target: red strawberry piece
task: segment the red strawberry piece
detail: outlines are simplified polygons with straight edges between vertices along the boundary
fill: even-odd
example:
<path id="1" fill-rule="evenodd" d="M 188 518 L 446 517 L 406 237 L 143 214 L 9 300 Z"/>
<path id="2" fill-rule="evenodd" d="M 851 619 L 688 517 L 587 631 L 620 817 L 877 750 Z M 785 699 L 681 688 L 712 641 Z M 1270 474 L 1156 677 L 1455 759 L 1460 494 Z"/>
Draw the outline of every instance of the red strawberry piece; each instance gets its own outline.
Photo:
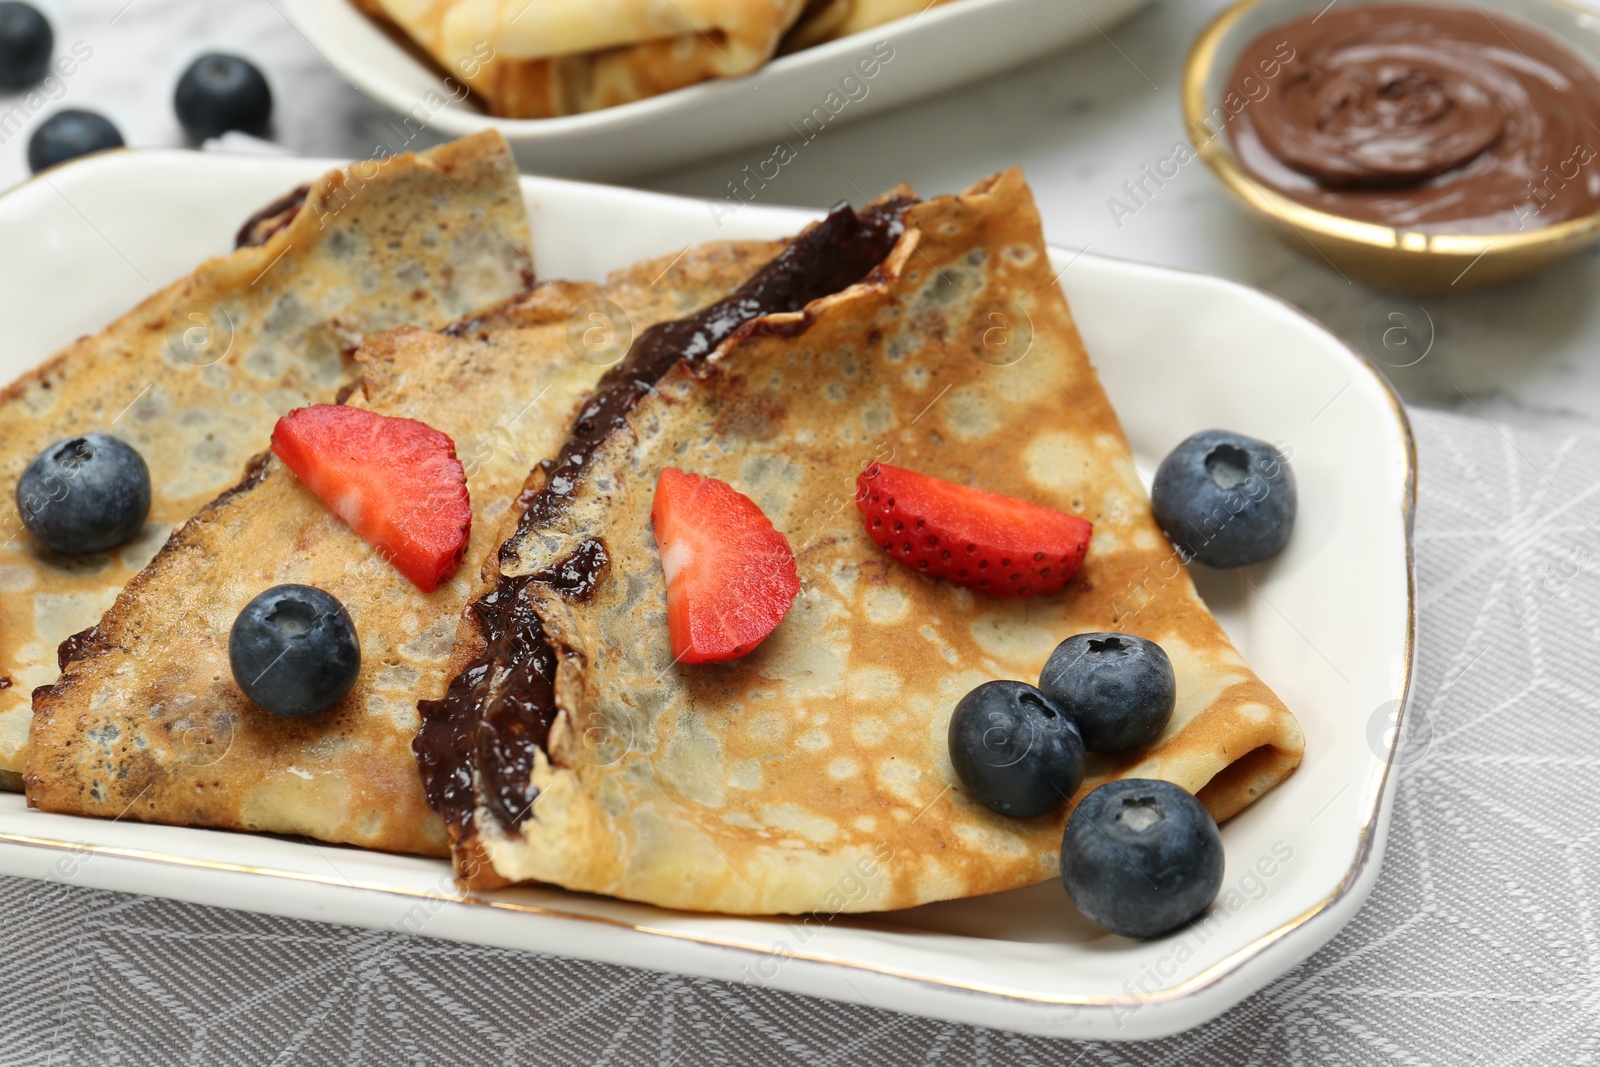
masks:
<path id="1" fill-rule="evenodd" d="M 720 480 L 665 467 L 659 475 L 652 506 L 653 525 L 667 587 L 668 623 L 674 658 L 689 663 L 719 662 L 745 655 L 762 642 L 783 620 L 800 589 L 792 547 L 753 501 Z"/>
<path id="2" fill-rule="evenodd" d="M 433 591 L 457 569 L 469 541 L 472 515 L 464 470 L 449 436 L 423 423 L 341 405 L 316 405 L 295 410 L 279 420 L 272 434 L 272 451 L 326 504 L 424 593 Z"/>
<path id="3" fill-rule="evenodd" d="M 857 478 L 857 506 L 864 518 L 868 535 L 896 560 L 921 572 L 997 596 L 1024 596 L 1059 591 L 1081 565 L 1090 540 L 1092 524 L 1076 516 L 1014 498 L 961 485 L 902 468 L 874 463 Z"/>

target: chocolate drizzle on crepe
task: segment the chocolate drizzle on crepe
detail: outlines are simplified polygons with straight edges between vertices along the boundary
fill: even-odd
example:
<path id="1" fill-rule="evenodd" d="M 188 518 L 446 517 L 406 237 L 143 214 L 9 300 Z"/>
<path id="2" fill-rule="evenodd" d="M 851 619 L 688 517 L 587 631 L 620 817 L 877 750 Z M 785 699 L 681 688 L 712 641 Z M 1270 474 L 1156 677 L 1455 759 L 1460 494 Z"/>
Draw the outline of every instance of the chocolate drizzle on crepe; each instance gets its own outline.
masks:
<path id="1" fill-rule="evenodd" d="M 309 184 L 301 184 L 287 194 L 273 201 L 249 217 L 235 236 L 235 248 L 255 247 L 265 244 L 273 235 L 289 226 L 306 202 L 310 189 Z"/>
<path id="2" fill-rule="evenodd" d="M 475 804 L 474 771 L 486 805 L 505 828 L 515 830 L 528 818 L 537 792 L 530 782 L 537 751 L 545 746 L 557 711 L 554 692 L 556 661 L 528 587 L 539 582 L 568 597 L 591 596 L 609 560 L 603 543 L 591 538 L 551 569 L 532 575 L 502 575 L 492 590 L 471 604 L 469 616 L 483 641 L 483 651 L 452 681 L 443 699 L 419 703 L 423 725 L 413 745 L 429 803 L 456 832 L 471 824 Z M 515 543 L 523 533 L 548 526 L 564 513 L 584 479 L 585 466 L 598 446 L 625 427 L 630 412 L 680 360 L 698 364 L 740 330 L 760 329 L 765 316 L 801 312 L 811 302 L 842 291 L 879 268 L 903 233 L 902 212 L 915 201 L 896 197 L 860 213 L 841 203 L 729 296 L 688 318 L 656 325 L 639 336 L 622 362 L 609 370 L 581 410 L 558 457 L 544 465 L 545 479 L 528 503 L 514 536 L 501 547 L 501 566 L 516 562 Z M 777 326 L 792 337 L 805 328 L 805 321 Z"/>

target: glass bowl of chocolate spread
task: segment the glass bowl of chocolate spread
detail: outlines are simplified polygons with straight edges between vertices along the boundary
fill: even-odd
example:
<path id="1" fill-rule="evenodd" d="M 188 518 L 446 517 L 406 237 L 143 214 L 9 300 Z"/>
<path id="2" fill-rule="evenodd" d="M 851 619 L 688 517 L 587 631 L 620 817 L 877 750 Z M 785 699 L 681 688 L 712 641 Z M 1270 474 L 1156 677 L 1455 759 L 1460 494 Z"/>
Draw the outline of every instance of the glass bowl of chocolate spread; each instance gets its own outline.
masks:
<path id="1" fill-rule="evenodd" d="M 1296 247 L 1350 279 L 1408 293 L 1465 291 L 1505 281 L 1572 253 L 1600 234 L 1600 14 L 1557 0 L 1474 0 L 1462 4 L 1376 3 L 1366 0 L 1243 0 L 1226 10 L 1200 35 L 1189 56 L 1183 87 L 1185 122 L 1195 152 L 1248 209 Z"/>

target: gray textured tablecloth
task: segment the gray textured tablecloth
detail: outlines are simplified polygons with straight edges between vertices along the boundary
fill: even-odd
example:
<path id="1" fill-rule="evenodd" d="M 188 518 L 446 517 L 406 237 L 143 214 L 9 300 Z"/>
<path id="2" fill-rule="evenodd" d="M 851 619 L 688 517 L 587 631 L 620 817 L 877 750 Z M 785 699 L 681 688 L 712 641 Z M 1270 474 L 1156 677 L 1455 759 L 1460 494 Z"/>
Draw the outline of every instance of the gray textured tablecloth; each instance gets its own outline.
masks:
<path id="1" fill-rule="evenodd" d="M 1182 1036 L 1140 1046 L 1049 1041 L 705 980 L 2 878 L 6 962 L 0 970 L 0 1064 L 684 1064 L 1028 1064 L 1214 1067 L 1317 1064 L 1571 1065 L 1600 1063 L 1600 687 L 1600 443 L 1502 430 L 1482 420 L 1414 412 L 1420 454 L 1418 662 L 1408 742 L 1384 867 L 1372 898 L 1345 931 L 1315 956 L 1219 1020 Z"/>

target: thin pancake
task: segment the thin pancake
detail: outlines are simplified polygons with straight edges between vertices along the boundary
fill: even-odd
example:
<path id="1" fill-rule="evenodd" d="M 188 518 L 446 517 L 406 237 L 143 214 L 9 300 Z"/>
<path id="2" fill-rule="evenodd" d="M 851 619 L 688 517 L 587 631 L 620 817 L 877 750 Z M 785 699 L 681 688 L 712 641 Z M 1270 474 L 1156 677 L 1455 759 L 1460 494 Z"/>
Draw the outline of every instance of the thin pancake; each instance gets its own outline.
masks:
<path id="1" fill-rule="evenodd" d="M 850 12 L 839 23 L 833 31 L 833 37 L 842 37 L 886 24 L 901 18 L 918 15 L 929 8 L 951 1 L 947 0 L 850 0 Z"/>
<path id="2" fill-rule="evenodd" d="M 407 323 L 437 326 L 524 289 L 531 278 L 525 211 L 515 166 L 503 137 L 490 131 L 434 150 L 335 171 L 265 210 L 240 235 L 254 244 L 213 260 L 149 298 L 98 334 L 80 339 L 0 393 L 0 476 L 8 534 L 0 558 L 0 785 L 16 788 L 25 759 L 32 689 L 57 678 L 57 644 L 96 622 L 124 584 L 148 562 L 173 528 L 239 478 L 248 459 L 261 448 L 279 412 L 310 401 L 329 401 L 354 376 L 347 352 L 367 332 Z M 31 458 L 53 441 L 91 431 L 112 433 L 139 449 L 152 472 L 153 504 L 143 531 L 134 541 L 107 554 L 72 560 L 46 551 L 22 526 L 11 488 Z"/>
<path id="3" fill-rule="evenodd" d="M 372 551 L 273 456 L 260 456 L 246 479 L 182 526 L 76 651 L 57 685 L 38 691 L 27 780 L 29 803 L 43 810 L 177 824 L 289 833 L 392 851 L 443 854 L 445 831 L 422 796 L 410 745 L 418 726 L 414 695 L 443 683 L 457 617 L 477 576 L 467 568 L 432 594 L 422 594 Z M 500 541 L 497 532 L 532 464 L 559 445 L 573 407 L 604 369 L 574 337 L 574 322 L 589 330 L 594 299 L 608 300 L 641 329 L 659 319 L 687 314 L 730 287 L 776 250 L 766 243 L 705 246 L 675 262 L 645 262 L 598 285 L 555 283 L 437 333 L 409 327 L 372 336 L 356 355 L 365 373 L 347 403 L 426 422 L 452 436 L 469 477 L 475 524 L 467 559 L 479 560 Z M 308 719 L 282 720 L 253 707 L 233 685 L 227 657 L 228 633 L 241 607 L 262 590 L 287 581 L 315 585 L 340 598 L 356 623 L 362 646 L 362 669 L 354 690 L 334 708 Z"/>
<path id="4" fill-rule="evenodd" d="M 785 54 L 800 50 L 833 39 L 852 10 L 854 0 L 810 0 L 800 17 L 781 43 L 778 51 Z"/>
<path id="5" fill-rule="evenodd" d="M 449 810 L 458 877 L 478 888 L 534 880 L 684 909 L 740 913 L 883 910 L 1029 885 L 1054 875 L 1065 815 L 1007 820 L 973 802 L 956 781 L 945 746 L 949 713 L 960 696 L 987 679 L 1035 677 L 1056 642 L 1073 633 L 1117 629 L 1160 641 L 1176 667 L 1179 704 L 1169 729 L 1151 749 L 1092 763 L 1085 791 L 1113 776 L 1163 777 L 1194 791 L 1220 820 L 1249 805 L 1298 766 L 1304 740 L 1294 718 L 1227 641 L 1154 521 L 1120 426 L 1088 360 L 1048 260 L 1030 190 L 1015 171 L 953 196 L 904 209 L 906 231 L 884 262 L 859 283 L 794 313 L 753 320 L 704 358 L 679 360 L 586 455 L 576 486 L 547 484 L 500 553 L 500 576 L 464 617 L 449 696 L 424 708 L 425 780 L 450 728 L 474 739 L 454 780 L 473 783 L 468 807 Z M 666 465 L 723 478 L 755 500 L 795 547 L 803 592 L 778 630 L 752 654 L 724 665 L 675 664 L 668 643 L 664 586 L 649 517 L 656 475 Z M 868 539 L 853 503 L 856 474 L 876 459 L 1081 514 L 1096 524 L 1084 569 L 1060 594 L 1022 599 L 989 598 L 898 566 Z M 598 542 L 610 560 L 586 599 L 548 579 L 555 565 L 592 556 Z M 540 675 L 541 647 L 554 668 Z"/>
<path id="6" fill-rule="evenodd" d="M 635 101 L 711 79 L 751 73 L 772 57 L 782 36 L 799 17 L 806 0 L 538 0 L 508 4 L 498 0 L 354 0 L 362 10 L 401 29 L 449 74 L 465 82 L 486 102 L 492 115 L 513 118 L 541 118 L 580 113 Z"/>
<path id="7" fill-rule="evenodd" d="M 781 52 L 792 52 L 877 27 L 904 17 L 913 16 L 949 0 L 814 0 L 782 44 Z"/>

